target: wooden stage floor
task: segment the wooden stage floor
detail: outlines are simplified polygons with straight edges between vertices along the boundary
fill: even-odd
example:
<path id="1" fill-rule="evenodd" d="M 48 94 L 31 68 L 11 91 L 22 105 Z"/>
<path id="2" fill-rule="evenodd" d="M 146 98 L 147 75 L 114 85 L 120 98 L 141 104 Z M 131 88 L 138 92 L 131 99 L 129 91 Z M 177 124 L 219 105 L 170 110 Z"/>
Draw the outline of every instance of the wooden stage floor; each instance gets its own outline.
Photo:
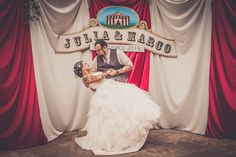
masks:
<path id="1" fill-rule="evenodd" d="M 133 153 L 121 155 L 114 155 L 114 157 L 236 157 L 236 140 L 222 139 L 216 139 L 194 134 L 188 132 L 175 130 L 162 129 L 160 130 L 151 130 L 149 135 L 145 144 L 140 151 Z M 8 151 L 0 151 L 0 157 L 91 157 L 96 156 L 90 151 L 82 150 L 79 146 L 74 143 L 74 138 L 81 136 L 85 134 L 85 132 L 69 132 L 65 133 L 56 139 L 52 141 L 47 144 L 25 149 L 14 150 Z"/>

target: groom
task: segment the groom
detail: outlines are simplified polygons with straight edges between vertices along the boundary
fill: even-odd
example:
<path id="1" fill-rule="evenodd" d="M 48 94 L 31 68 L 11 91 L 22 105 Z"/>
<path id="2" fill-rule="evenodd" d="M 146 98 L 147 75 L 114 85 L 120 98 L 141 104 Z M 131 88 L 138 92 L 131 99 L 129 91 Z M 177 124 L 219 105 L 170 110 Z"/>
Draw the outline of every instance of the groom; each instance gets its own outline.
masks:
<path id="1" fill-rule="evenodd" d="M 123 82 L 127 82 L 128 77 L 127 73 L 132 70 L 133 66 L 133 64 L 129 57 L 122 51 L 117 49 L 110 49 L 107 47 L 107 43 L 102 39 L 97 39 L 95 43 L 95 50 L 97 54 L 98 55 L 94 58 L 92 67 L 95 71 L 99 71 L 104 72 L 107 74 L 107 78 L 109 79 L 113 79 L 117 81 Z"/>

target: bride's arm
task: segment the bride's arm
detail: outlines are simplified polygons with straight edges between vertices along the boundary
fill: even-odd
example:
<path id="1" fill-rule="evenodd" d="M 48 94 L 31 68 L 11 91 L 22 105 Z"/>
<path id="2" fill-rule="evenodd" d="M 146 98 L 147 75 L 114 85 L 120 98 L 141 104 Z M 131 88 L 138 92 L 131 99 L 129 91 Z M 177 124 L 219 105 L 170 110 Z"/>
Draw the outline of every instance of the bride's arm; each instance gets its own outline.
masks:
<path id="1" fill-rule="evenodd" d="M 90 75 L 83 77 L 83 81 L 87 84 L 88 84 L 92 83 L 97 82 L 103 79 L 105 76 L 106 75 L 103 74 L 99 75 L 95 75 L 97 76 L 91 75 Z"/>

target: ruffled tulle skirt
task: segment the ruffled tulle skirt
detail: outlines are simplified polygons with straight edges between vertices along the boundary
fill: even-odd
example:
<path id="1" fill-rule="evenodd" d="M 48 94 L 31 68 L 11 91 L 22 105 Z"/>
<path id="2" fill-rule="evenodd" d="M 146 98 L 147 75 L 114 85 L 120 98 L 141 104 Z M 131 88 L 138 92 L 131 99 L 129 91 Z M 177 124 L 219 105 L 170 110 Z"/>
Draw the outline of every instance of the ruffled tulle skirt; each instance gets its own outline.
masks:
<path id="1" fill-rule="evenodd" d="M 90 103 L 90 109 L 88 115 L 88 120 L 84 130 L 87 130 L 87 135 L 79 138 L 75 139 L 76 143 L 84 149 L 91 150 L 97 155 L 103 155 L 120 154 L 134 152 L 139 150 L 143 145 L 146 139 L 150 129 L 153 127 L 153 124 L 157 123 L 160 115 L 161 114 L 160 109 L 157 104 L 153 101 L 147 93 L 136 86 L 132 84 L 118 82 L 111 80 L 106 80 L 99 87 L 91 98 Z"/>

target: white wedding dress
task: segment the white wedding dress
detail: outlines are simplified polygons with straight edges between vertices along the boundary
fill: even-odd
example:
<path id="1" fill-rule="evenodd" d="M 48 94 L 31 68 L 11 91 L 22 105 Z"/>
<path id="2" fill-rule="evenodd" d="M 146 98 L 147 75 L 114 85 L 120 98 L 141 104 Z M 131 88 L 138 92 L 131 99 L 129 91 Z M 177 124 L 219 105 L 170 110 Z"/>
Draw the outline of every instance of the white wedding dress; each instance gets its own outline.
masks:
<path id="1" fill-rule="evenodd" d="M 146 91 L 144 91 L 132 84 L 118 82 L 110 79 L 102 79 L 104 80 L 94 83 L 90 84 L 90 88 L 96 88 L 96 91 L 93 95 L 90 100 L 90 109 L 87 116 L 88 120 L 84 130 L 88 131 L 86 136 L 80 137 L 75 139 L 76 143 L 84 149 L 92 150 L 95 155 L 109 155 L 129 153 L 138 151 L 144 144 L 149 132 L 153 125 L 157 123 L 161 113 L 160 109 L 156 103 L 150 98 Z"/>

